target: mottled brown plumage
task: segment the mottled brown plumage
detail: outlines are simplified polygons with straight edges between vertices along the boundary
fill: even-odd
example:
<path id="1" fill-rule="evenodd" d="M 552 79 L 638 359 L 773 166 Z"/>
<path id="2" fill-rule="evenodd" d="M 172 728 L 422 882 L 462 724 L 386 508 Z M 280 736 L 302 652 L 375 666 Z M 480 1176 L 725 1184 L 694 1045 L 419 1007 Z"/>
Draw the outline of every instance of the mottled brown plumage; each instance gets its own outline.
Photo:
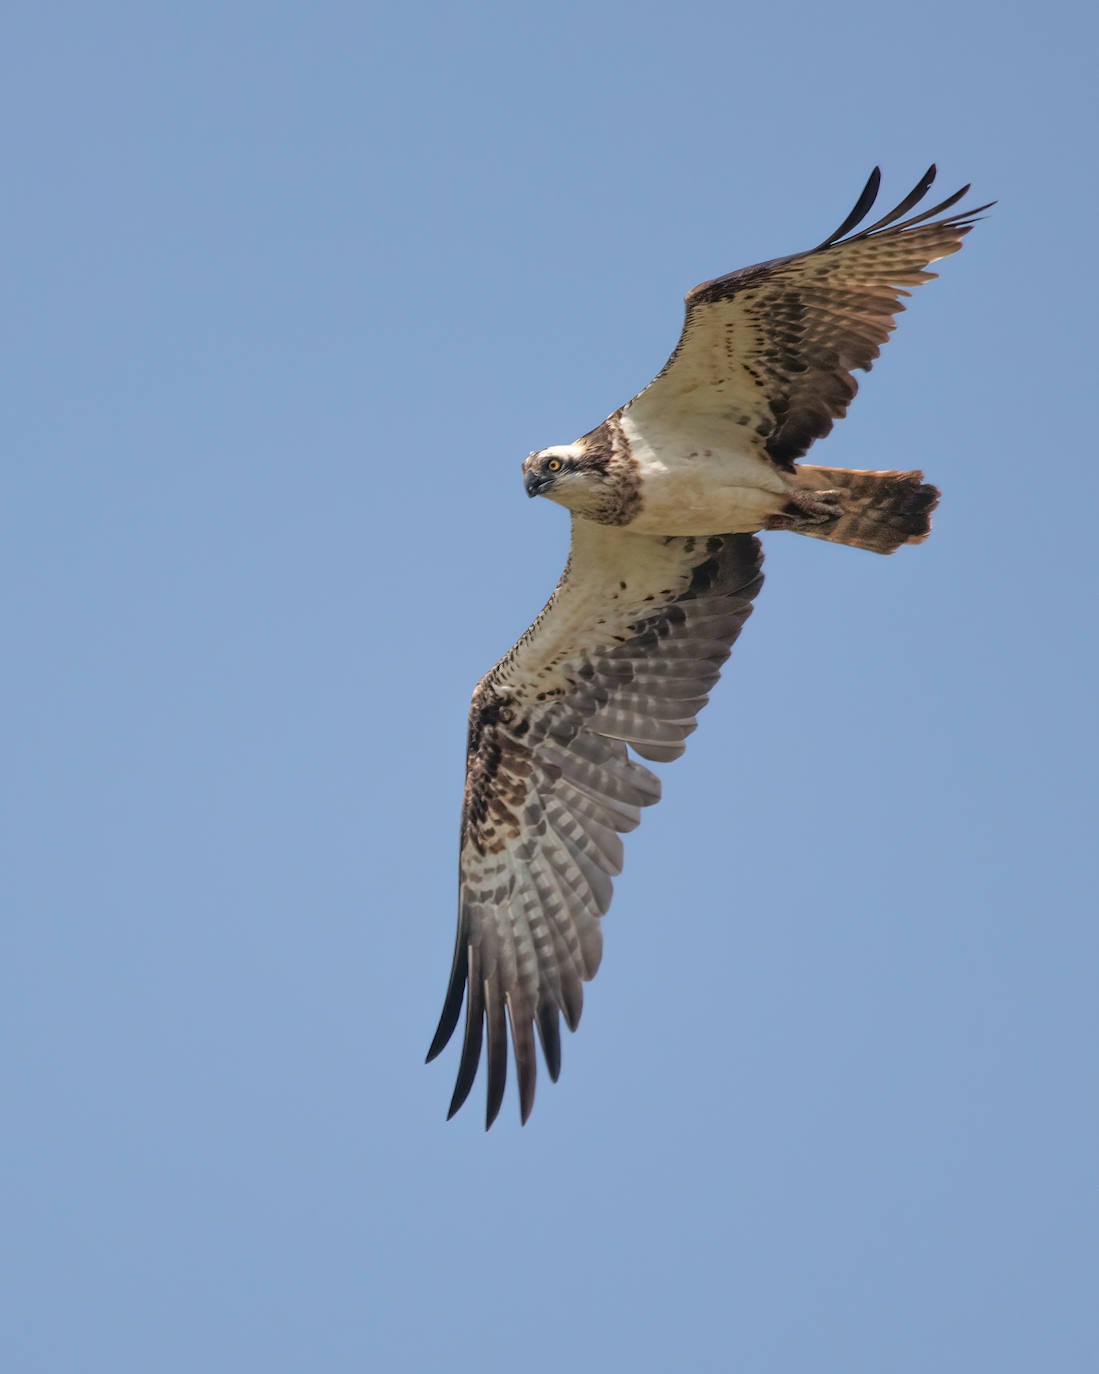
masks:
<path id="1" fill-rule="evenodd" d="M 853 233 L 874 202 L 880 178 L 877 168 L 841 227 L 815 249 L 707 281 L 687 295 L 684 331 L 666 366 L 644 391 L 577 442 L 533 453 L 523 465 L 528 495 L 547 495 L 573 512 L 570 561 L 541 617 L 477 687 L 472 702 L 461 840 L 458 932 L 449 987 L 429 1060 L 448 1042 L 467 1003 L 463 1041 L 450 1115 L 466 1101 L 484 1048 L 487 1062 L 487 1126 L 499 1111 L 505 1087 L 509 1023 L 524 1123 L 534 1102 L 537 1033 L 552 1080 L 561 1070 L 560 1015 L 575 1030 L 583 1003 L 582 984 L 596 973 L 602 950 L 601 920 L 622 862 L 621 833 L 633 829 L 660 791 L 657 777 L 629 753 L 660 763 L 679 757 L 760 588 L 761 551 L 752 531 L 786 529 L 883 553 L 926 538 L 938 492 L 917 473 L 854 471 L 796 465 L 844 413 L 858 388 L 850 370 L 871 368 L 911 287 L 931 279 L 928 263 L 957 251 L 980 209 L 945 216 L 969 188 L 905 220 L 935 179 L 933 166 L 898 207 L 869 227 Z"/>
<path id="2" fill-rule="evenodd" d="M 844 238 L 872 206 L 880 183 L 879 169 L 873 172 L 855 208 L 836 232 L 815 249 L 742 269 L 695 287 L 686 297 L 686 319 L 678 345 L 657 378 L 625 408 L 640 422 L 645 411 L 735 412 L 734 422 L 762 441 L 761 448 L 776 465 L 787 470 L 844 415 L 858 388 L 850 369 L 869 370 L 893 328 L 908 288 L 932 280 L 937 274 L 924 271 L 928 263 L 956 252 L 984 206 L 929 222 L 953 206 L 970 190 L 967 185 L 935 206 L 906 220 L 902 218 L 924 195 L 936 177 L 933 165 L 899 206 L 867 228 Z"/>
<path id="3" fill-rule="evenodd" d="M 533 1026 L 537 1025 L 552 1078 L 559 1068 L 559 1011 L 574 1030 L 582 1008 L 582 983 L 597 971 L 602 945 L 600 919 L 610 902 L 612 877 L 622 869 L 620 833 L 636 827 L 642 807 L 659 799 L 656 775 L 628 755 L 627 744 L 646 760 L 667 761 L 678 757 L 762 582 L 760 543 L 750 535 L 698 539 L 637 536 L 576 518 L 569 566 L 537 624 L 476 688 L 470 713 L 468 770 L 462 828 L 459 933 L 446 1004 L 429 1058 L 439 1052 L 457 1025 L 464 989 L 468 998 L 463 1048 L 451 1114 L 464 1102 L 473 1081 L 486 1030 L 489 1068 L 488 1124 L 498 1112 L 506 1075 L 504 1010 L 511 1022 L 524 1121 L 534 1098 Z"/>

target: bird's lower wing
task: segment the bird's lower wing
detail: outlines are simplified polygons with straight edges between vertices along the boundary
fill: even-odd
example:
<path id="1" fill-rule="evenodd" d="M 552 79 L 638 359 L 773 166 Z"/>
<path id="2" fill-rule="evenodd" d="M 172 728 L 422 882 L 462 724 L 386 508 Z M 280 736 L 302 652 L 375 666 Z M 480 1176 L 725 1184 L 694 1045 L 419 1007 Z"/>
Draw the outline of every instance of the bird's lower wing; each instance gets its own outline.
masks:
<path id="1" fill-rule="evenodd" d="M 448 1043 L 466 999 L 465 1033 L 450 1115 L 460 1108 L 471 1088 L 484 1045 L 488 1050 L 487 1126 L 499 1112 L 506 1079 L 508 1022 L 511 1028 L 523 1122 L 534 1104 L 536 1028 L 551 1079 L 560 1069 L 560 1013 L 574 1030 L 582 1008 L 582 982 L 593 977 L 601 957 L 601 924 L 622 859 L 620 834 L 638 825 L 641 808 L 659 799 L 659 780 L 629 753 L 657 762 L 679 757 L 762 584 L 760 543 L 750 534 L 695 538 L 643 536 L 575 519 L 569 563 L 555 593 L 535 624 L 477 687 L 472 701 L 461 848 L 458 934 L 449 987 L 429 1061 Z"/>

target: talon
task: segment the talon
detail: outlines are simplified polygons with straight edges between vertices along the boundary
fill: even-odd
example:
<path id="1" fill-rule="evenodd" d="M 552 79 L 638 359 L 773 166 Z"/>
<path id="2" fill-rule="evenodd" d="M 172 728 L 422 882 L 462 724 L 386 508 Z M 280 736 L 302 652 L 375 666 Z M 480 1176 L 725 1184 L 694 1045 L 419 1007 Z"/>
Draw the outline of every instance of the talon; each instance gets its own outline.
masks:
<path id="1" fill-rule="evenodd" d="M 783 510 L 769 517 L 765 528 L 771 530 L 784 530 L 803 531 L 810 527 L 825 525 L 843 516 L 847 509 L 844 491 L 836 489 L 820 490 L 798 490 L 790 493 L 787 503 Z"/>
<path id="2" fill-rule="evenodd" d="M 783 511 L 769 518 L 767 529 L 805 529 L 805 525 L 825 525 L 833 519 L 838 519 L 846 510 L 846 503 L 842 493 L 833 487 L 823 492 L 791 492 L 789 501 Z"/>
<path id="3" fill-rule="evenodd" d="M 834 489 L 820 491 L 802 491 L 794 493 L 790 502 L 802 518 L 801 523 L 821 523 L 837 518 L 844 513 L 845 505 L 844 496 L 841 491 Z"/>

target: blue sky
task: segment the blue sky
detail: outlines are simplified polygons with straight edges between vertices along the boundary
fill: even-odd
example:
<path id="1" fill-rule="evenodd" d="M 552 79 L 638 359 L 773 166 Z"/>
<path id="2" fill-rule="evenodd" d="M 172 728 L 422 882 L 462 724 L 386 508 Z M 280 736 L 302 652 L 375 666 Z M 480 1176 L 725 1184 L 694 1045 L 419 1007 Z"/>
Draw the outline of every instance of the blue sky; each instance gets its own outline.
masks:
<path id="1" fill-rule="evenodd" d="M 212 5 L 12 6 L 0 59 L 4 182 L 3 765 L 3 1132 L 0 1366 L 11 1374 L 517 1369 L 872 1374 L 1096 1368 L 1096 593 L 1094 525 L 1096 18 L 1082 6 L 932 3 L 901 7 Z M 531 621 L 564 564 L 567 518 L 521 491 L 525 453 L 581 434 L 648 381 L 676 340 L 683 293 L 700 279 L 817 242 L 841 220 L 876 162 L 891 205 L 935 159 L 945 192 L 966 181 L 1000 205 L 913 303 L 847 419 L 813 458 L 835 466 L 921 468 L 944 490 L 932 540 L 887 560 L 782 534 L 767 538 L 767 586 L 683 761 L 664 770 L 665 798 L 631 839 L 582 1025 L 522 1131 L 513 1094 L 487 1137 L 480 1082 L 470 1107 L 444 1124 L 457 1055 L 423 1067 L 450 966 L 465 718 L 471 686 Z"/>

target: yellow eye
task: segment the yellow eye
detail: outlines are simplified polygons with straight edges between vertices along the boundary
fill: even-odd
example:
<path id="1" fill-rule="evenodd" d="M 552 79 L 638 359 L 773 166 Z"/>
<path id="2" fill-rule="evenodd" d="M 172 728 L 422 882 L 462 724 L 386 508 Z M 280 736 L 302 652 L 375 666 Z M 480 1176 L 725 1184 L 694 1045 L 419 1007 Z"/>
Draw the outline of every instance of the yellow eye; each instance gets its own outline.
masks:
<path id="1" fill-rule="evenodd" d="M 557 458 L 551 458 L 546 464 L 546 470 L 555 473 L 562 469 L 563 464 L 561 460 Z"/>

